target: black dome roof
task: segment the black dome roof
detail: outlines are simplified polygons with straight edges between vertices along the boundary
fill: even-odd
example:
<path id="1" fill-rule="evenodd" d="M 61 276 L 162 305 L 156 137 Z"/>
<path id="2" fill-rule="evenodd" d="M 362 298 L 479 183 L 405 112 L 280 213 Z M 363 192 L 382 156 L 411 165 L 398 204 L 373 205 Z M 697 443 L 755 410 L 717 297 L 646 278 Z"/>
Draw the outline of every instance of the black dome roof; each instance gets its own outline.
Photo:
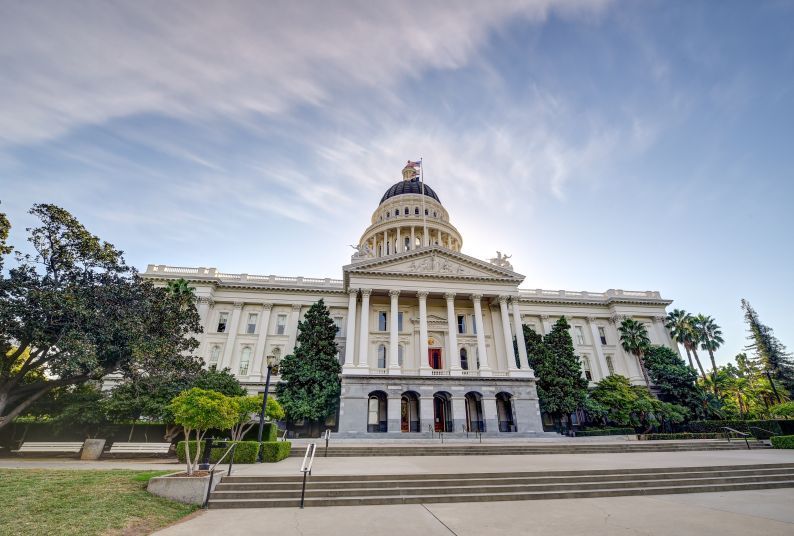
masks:
<path id="1" fill-rule="evenodd" d="M 409 194 L 422 194 L 423 189 L 425 195 L 441 203 L 437 195 L 432 188 L 425 183 L 423 187 L 418 177 L 410 180 L 402 180 L 389 188 L 384 194 L 379 204 L 381 204 L 388 199 L 398 195 Z"/>

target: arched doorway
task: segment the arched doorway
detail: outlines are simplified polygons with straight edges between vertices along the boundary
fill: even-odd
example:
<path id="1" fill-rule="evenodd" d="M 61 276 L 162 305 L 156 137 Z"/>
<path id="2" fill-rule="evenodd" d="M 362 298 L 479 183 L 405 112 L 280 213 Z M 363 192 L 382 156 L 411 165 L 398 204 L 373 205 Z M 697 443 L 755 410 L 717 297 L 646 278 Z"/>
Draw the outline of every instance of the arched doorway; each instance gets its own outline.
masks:
<path id="1" fill-rule="evenodd" d="M 485 424 L 483 416 L 482 403 L 482 394 L 475 392 L 470 392 L 465 395 L 466 425 L 469 432 L 485 432 Z"/>
<path id="2" fill-rule="evenodd" d="M 401 401 L 401 432 L 419 432 L 420 428 L 419 395 L 411 390 L 402 394 Z"/>
<path id="3" fill-rule="evenodd" d="M 497 414 L 500 432 L 517 432 L 515 421 L 513 397 L 510 393 L 501 392 L 496 395 Z"/>
<path id="4" fill-rule="evenodd" d="M 451 398 L 451 394 L 444 392 L 438 392 L 433 395 L 434 415 L 434 430 L 437 432 L 453 432 L 453 420 Z"/>
<path id="5" fill-rule="evenodd" d="M 387 432 L 387 395 L 382 391 L 374 391 L 368 394 L 367 432 Z"/>

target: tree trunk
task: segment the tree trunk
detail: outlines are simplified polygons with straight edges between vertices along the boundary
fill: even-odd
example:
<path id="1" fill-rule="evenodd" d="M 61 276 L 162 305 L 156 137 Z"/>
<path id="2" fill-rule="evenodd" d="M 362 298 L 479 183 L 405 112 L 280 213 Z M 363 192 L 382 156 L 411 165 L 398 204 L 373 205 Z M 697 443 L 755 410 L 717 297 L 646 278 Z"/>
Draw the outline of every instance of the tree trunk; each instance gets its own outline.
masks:
<path id="1" fill-rule="evenodd" d="M 685 345 L 685 349 L 687 354 L 688 359 L 690 368 L 695 369 L 694 364 L 692 358 L 691 351 L 689 345 Z"/>
<path id="2" fill-rule="evenodd" d="M 131 442 L 132 440 L 134 430 L 135 426 L 135 421 L 133 421 L 131 426 L 130 431 L 128 438 L 128 442 Z"/>
<path id="3" fill-rule="evenodd" d="M 190 454 L 189 439 L 190 430 L 185 429 L 185 434 L 186 440 L 184 446 L 185 452 L 185 456 L 187 467 L 186 471 L 188 475 L 192 475 L 192 459 Z"/>
<path id="4" fill-rule="evenodd" d="M 639 366 L 645 382 L 647 387 L 650 392 L 650 382 L 648 374 L 643 361 L 643 355 L 640 351 L 640 353 L 635 354 L 638 360 Z"/>
<path id="5" fill-rule="evenodd" d="M 703 377 L 704 383 L 707 379 L 707 376 L 698 355 L 696 348 L 693 347 L 692 350 L 695 360 L 701 373 L 702 379 Z"/>
<path id="6" fill-rule="evenodd" d="M 715 395 L 718 395 L 717 376 L 717 368 L 713 352 L 710 347 L 708 350 L 710 358 L 712 365 L 713 371 L 714 391 Z"/>

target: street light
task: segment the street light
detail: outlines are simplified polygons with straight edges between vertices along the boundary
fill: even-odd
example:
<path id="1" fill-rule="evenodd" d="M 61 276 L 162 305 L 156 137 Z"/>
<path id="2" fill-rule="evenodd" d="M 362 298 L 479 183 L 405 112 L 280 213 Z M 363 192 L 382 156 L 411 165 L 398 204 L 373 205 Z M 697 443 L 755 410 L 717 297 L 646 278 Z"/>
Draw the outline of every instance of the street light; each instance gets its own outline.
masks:
<path id="1" fill-rule="evenodd" d="M 263 432 L 265 414 L 268 394 L 272 369 L 277 363 L 276 357 L 272 355 L 268 355 L 266 358 L 267 364 L 267 371 L 265 387 L 262 406 L 259 419 L 258 440 L 259 448 L 257 462 L 262 464 L 263 460 L 263 450 L 261 445 Z"/>

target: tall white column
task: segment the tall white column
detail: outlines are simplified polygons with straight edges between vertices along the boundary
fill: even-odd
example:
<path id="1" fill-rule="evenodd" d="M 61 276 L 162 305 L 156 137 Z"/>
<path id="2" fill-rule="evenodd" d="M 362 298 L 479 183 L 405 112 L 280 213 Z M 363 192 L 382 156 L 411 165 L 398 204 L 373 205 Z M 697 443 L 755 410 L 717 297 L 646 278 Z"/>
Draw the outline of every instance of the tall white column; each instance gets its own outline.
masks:
<path id="1" fill-rule="evenodd" d="M 507 304 L 508 296 L 503 295 L 498 298 L 500 305 L 500 309 L 503 334 L 509 371 L 517 370 L 511 330 L 509 323 L 509 316 Z"/>
<path id="2" fill-rule="evenodd" d="M 545 335 L 549 334 L 551 330 L 550 316 L 548 315 L 541 315 L 541 326 L 543 333 L 541 334 Z"/>
<path id="3" fill-rule="evenodd" d="M 235 367 L 234 366 L 235 356 L 234 347 L 242 308 L 244 304 L 243 302 L 235 302 L 230 323 L 228 327 L 228 335 L 227 342 L 225 347 L 222 361 L 219 368 L 220 370 L 228 366 L 231 370 L 232 374 L 236 375 Z"/>
<path id="4" fill-rule="evenodd" d="M 419 309 L 420 331 L 419 352 L 420 374 L 430 374 L 428 337 L 427 314 L 427 301 L 428 291 L 418 291 L 417 295 L 419 303 Z"/>
<path id="5" fill-rule="evenodd" d="M 410 247 L 409 249 L 413 250 L 415 247 L 415 230 L 414 226 L 411 226 L 410 241 Z"/>
<path id="6" fill-rule="evenodd" d="M 259 327 L 259 332 L 254 352 L 253 369 L 252 367 L 253 375 L 262 377 L 262 364 L 263 366 L 266 339 L 268 331 L 269 323 L 272 307 L 272 303 L 266 303 L 262 305 L 261 315 L 260 313 L 261 320 Z"/>
<path id="7" fill-rule="evenodd" d="M 587 320 L 591 331 L 594 349 L 596 354 L 601 375 L 599 379 L 603 379 L 610 375 L 601 343 L 595 316 L 587 316 Z"/>
<path id="8" fill-rule="evenodd" d="M 398 227 L 396 231 L 396 238 L 395 253 L 398 252 L 402 252 L 403 250 L 403 246 L 401 240 L 401 229 Z"/>
<path id="9" fill-rule="evenodd" d="M 383 231 L 383 255 L 385 256 L 389 254 L 388 245 L 388 238 L 387 231 Z"/>
<path id="10" fill-rule="evenodd" d="M 200 316 L 200 324 L 203 329 L 198 338 L 199 342 L 199 346 L 196 350 L 197 354 L 201 356 L 205 355 L 205 342 L 207 333 L 210 332 L 211 311 L 213 307 L 214 303 L 211 297 L 203 296 L 197 298 L 198 306 L 198 312 Z M 208 361 L 209 357 L 208 355 L 205 361 Z"/>
<path id="11" fill-rule="evenodd" d="M 391 301 L 390 316 L 390 328 L 389 351 L 390 357 L 389 374 L 400 374 L 401 372 L 398 357 L 399 331 L 398 316 L 399 312 L 398 305 L 399 290 L 390 290 L 389 293 Z"/>
<path id="12" fill-rule="evenodd" d="M 483 316 L 482 317 L 481 301 L 482 295 L 478 294 L 474 294 L 471 296 L 474 308 L 476 328 L 477 343 L 477 347 L 479 355 L 480 367 L 480 374 L 484 376 L 491 376 L 491 371 L 486 350 Z"/>
<path id="13" fill-rule="evenodd" d="M 354 367 L 355 345 L 356 310 L 358 289 L 348 288 L 349 299 L 347 317 L 345 351 L 343 369 L 344 372 Z"/>
<path id="14" fill-rule="evenodd" d="M 289 337 L 287 349 L 287 353 L 293 353 L 296 343 L 301 306 L 300 304 L 292 304 L 292 308 L 288 326 L 288 333 Z"/>
<path id="15" fill-rule="evenodd" d="M 449 355 L 448 359 L 451 364 L 450 369 L 452 375 L 461 375 L 460 356 L 458 351 L 457 336 L 457 320 L 454 303 L 455 293 L 446 293 L 445 295 L 447 306 L 448 328 L 448 346 L 447 350 Z"/>
<path id="16" fill-rule="evenodd" d="M 513 297 L 511 301 L 513 313 L 514 326 L 519 354 L 520 366 L 522 370 L 530 370 L 523 331 L 523 324 L 521 318 L 519 306 L 517 297 Z"/>
<path id="17" fill-rule="evenodd" d="M 362 299 L 362 304 L 360 316 L 359 351 L 358 368 L 367 370 L 369 367 L 368 355 L 369 347 L 369 325 L 368 327 L 370 313 L 369 304 L 371 289 L 361 289 Z"/>

